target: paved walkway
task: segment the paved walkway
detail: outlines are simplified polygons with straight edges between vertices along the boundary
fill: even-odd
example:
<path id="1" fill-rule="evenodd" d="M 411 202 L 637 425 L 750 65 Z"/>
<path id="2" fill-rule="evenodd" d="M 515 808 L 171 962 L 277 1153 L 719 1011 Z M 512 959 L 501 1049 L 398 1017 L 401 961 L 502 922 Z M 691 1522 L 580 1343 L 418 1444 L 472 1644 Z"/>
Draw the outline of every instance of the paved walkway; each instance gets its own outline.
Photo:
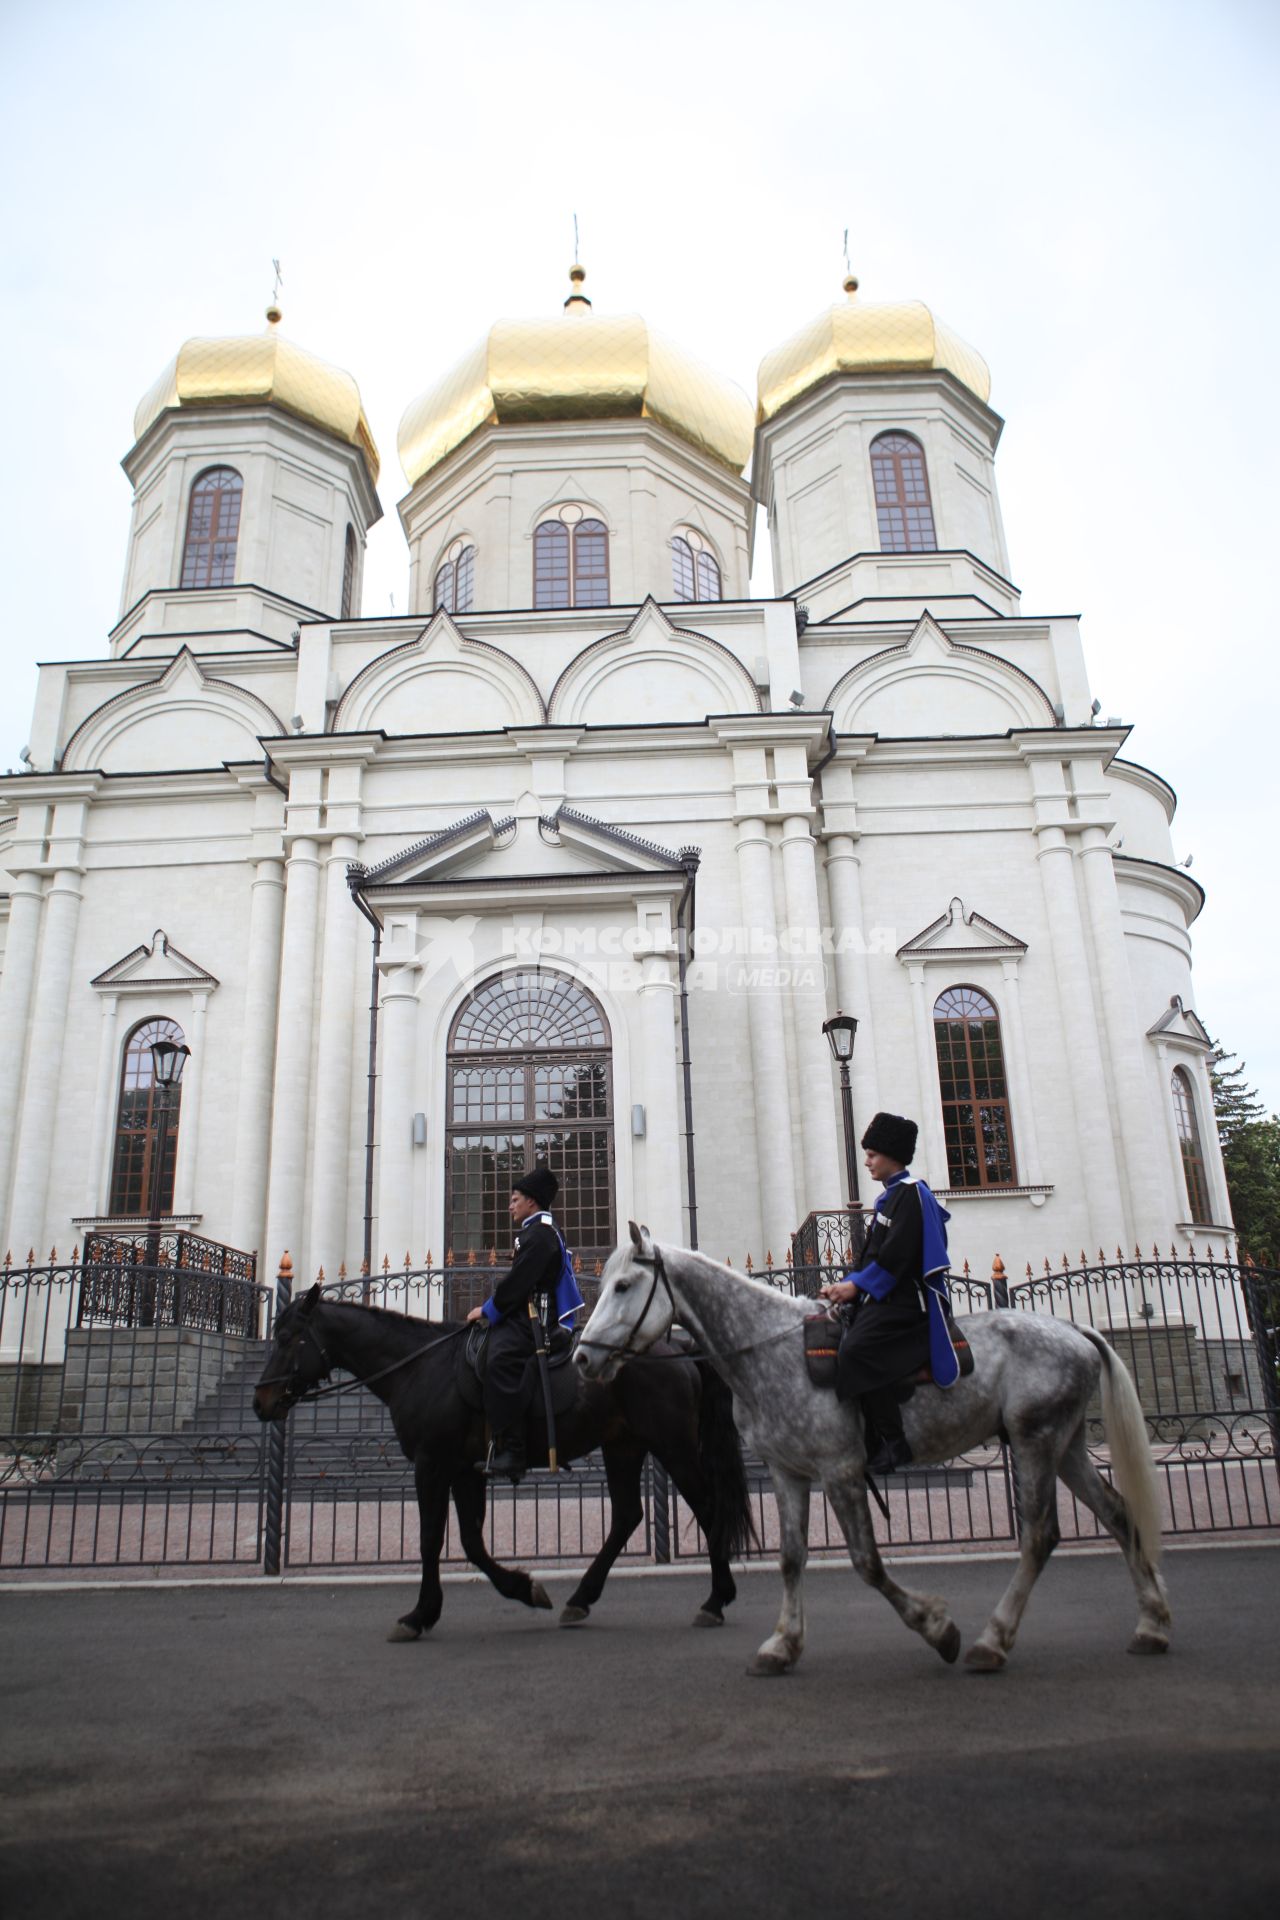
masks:
<path id="1" fill-rule="evenodd" d="M 1060 1555 L 1036 1591 L 1010 1670 L 989 1679 L 946 1668 L 845 1570 L 817 1569 L 808 1580 L 809 1647 L 796 1674 L 778 1681 L 749 1681 L 744 1663 L 773 1623 L 776 1574 L 752 1571 L 724 1632 L 689 1630 L 704 1580 L 684 1573 L 615 1580 L 588 1628 L 570 1634 L 472 1584 L 449 1584 L 442 1624 L 418 1645 L 386 1645 L 384 1633 L 412 1590 L 375 1583 L 0 1593 L 0 1884 L 7 1920 L 81 1920 L 82 1916 L 211 1920 L 268 1911 L 327 1916 L 623 1920 L 652 1916 L 927 1915 L 1024 1919 L 1274 1915 L 1280 1858 L 1275 1808 L 1280 1779 L 1280 1546 L 1174 1551 L 1166 1561 L 1177 1639 L 1165 1661 L 1124 1655 L 1134 1611 L 1128 1579 L 1115 1553 Z M 903 1569 L 903 1579 L 946 1592 L 969 1644 L 1011 1570 L 1007 1563 L 971 1559 Z M 558 1605 L 569 1585 L 549 1577 Z"/>

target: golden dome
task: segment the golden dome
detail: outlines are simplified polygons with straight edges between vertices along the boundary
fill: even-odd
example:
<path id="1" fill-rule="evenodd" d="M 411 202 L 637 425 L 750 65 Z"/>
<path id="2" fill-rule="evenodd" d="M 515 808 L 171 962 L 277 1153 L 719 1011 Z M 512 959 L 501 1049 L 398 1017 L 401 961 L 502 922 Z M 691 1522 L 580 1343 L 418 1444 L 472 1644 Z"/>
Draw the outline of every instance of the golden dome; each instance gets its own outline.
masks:
<path id="1" fill-rule="evenodd" d="M 648 326 L 639 315 L 595 316 L 581 290 L 582 268 L 572 269 L 573 289 L 559 317 L 499 321 L 447 376 L 413 402 L 403 415 L 397 439 L 402 465 L 411 486 L 479 428 L 487 424 L 631 418 L 652 418 L 740 475 L 752 453 L 753 421 L 750 401 L 741 389 Z"/>
<path id="2" fill-rule="evenodd" d="M 851 273 L 844 282 L 847 299 L 831 306 L 763 359 L 758 374 L 758 420 L 763 423 L 795 399 L 836 373 L 940 369 L 948 371 L 985 403 L 990 395 L 990 372 L 983 358 L 918 302 L 866 305 L 856 302 L 858 282 Z"/>
<path id="3" fill-rule="evenodd" d="M 269 325 L 263 333 L 251 336 L 189 339 L 143 398 L 135 412 L 135 437 L 139 439 L 163 412 L 172 408 L 259 403 L 274 404 L 362 450 L 374 486 L 381 463 L 353 376 L 307 352 L 278 331 L 280 309 L 268 308 Z"/>

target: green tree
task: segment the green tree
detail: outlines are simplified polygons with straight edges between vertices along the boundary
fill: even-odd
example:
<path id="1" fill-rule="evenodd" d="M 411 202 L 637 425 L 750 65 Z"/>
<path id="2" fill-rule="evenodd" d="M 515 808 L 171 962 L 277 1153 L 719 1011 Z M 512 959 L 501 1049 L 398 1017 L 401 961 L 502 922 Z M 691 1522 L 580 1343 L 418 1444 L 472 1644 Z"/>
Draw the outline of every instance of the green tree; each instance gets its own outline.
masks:
<path id="1" fill-rule="evenodd" d="M 1260 1266 L 1280 1265 L 1280 1115 L 1266 1117 L 1263 1105 L 1245 1079 L 1245 1065 L 1217 1045 L 1208 1062 L 1233 1216 L 1243 1249 Z"/>

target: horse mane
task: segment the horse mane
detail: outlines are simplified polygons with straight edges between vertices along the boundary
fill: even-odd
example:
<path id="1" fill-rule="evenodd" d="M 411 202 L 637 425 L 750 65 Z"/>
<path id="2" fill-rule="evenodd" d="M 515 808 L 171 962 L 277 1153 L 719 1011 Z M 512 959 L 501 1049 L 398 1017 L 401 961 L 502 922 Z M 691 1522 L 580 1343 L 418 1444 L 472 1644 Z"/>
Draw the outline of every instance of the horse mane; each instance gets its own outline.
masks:
<path id="1" fill-rule="evenodd" d="M 465 1320 L 435 1320 L 366 1302 L 347 1298 L 335 1293 L 321 1292 L 320 1304 L 346 1307 L 400 1327 L 411 1329 L 435 1328 L 443 1332 L 451 1330 L 465 1324 Z"/>

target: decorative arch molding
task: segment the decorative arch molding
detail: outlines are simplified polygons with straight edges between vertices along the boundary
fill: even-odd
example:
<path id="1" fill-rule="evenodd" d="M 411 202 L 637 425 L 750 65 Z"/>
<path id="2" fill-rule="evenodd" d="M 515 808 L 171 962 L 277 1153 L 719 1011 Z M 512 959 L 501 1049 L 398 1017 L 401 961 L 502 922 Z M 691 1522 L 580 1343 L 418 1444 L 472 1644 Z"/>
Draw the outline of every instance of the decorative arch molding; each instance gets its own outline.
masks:
<path id="1" fill-rule="evenodd" d="M 1015 727 L 1041 727 L 1057 724 L 1052 702 L 1039 684 L 1021 669 L 984 650 L 953 641 L 926 612 L 904 644 L 878 652 L 851 668 L 834 684 L 824 703 L 838 732 L 874 732 L 900 736 L 1003 732 Z"/>
<path id="2" fill-rule="evenodd" d="M 61 771 L 161 771 L 173 768 L 176 754 L 200 766 L 261 757 L 260 740 L 284 733 L 284 724 L 264 700 L 234 684 L 206 674 L 190 649 L 184 646 L 161 675 L 111 697 L 82 721 L 68 740 L 61 763 Z M 174 747 L 173 723 L 181 715 L 191 716 L 198 730 L 201 720 L 207 745 Z"/>
<path id="3" fill-rule="evenodd" d="M 526 518 L 524 538 L 531 543 L 538 526 L 547 519 L 557 517 L 562 508 L 571 506 L 581 508 L 584 517 L 600 519 L 611 539 L 617 531 L 616 519 L 603 500 L 596 497 L 583 483 L 575 473 L 570 473 L 541 502 Z"/>
<path id="4" fill-rule="evenodd" d="M 415 639 L 376 657 L 355 676 L 340 699 L 334 718 L 335 732 L 381 730 L 390 734 L 491 731 L 510 726 L 544 725 L 546 712 L 535 681 L 519 662 L 492 644 L 467 638 L 442 608 Z M 447 723 L 431 725 L 431 710 L 438 705 L 447 717 Z"/>
<path id="5" fill-rule="evenodd" d="M 710 713 L 762 712 L 762 698 L 744 665 L 722 643 L 700 633 L 675 626 L 650 595 L 625 629 L 591 643 L 568 664 L 555 684 L 547 706 L 551 724 L 627 724 L 646 720 L 701 721 Z M 645 680 L 651 682 L 652 713 L 645 698 Z"/>

